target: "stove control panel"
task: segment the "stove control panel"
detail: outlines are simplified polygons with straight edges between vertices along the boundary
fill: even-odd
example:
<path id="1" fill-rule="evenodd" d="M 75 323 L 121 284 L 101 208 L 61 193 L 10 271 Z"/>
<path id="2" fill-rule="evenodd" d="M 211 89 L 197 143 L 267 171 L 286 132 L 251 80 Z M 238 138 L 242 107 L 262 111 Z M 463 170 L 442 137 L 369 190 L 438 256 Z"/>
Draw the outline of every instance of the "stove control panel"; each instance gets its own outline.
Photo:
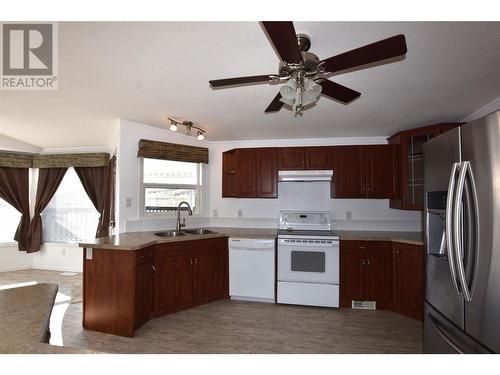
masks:
<path id="1" fill-rule="evenodd" d="M 294 230 L 331 230 L 331 217 L 330 212 L 326 211 L 281 211 L 279 219 L 279 229 Z"/>

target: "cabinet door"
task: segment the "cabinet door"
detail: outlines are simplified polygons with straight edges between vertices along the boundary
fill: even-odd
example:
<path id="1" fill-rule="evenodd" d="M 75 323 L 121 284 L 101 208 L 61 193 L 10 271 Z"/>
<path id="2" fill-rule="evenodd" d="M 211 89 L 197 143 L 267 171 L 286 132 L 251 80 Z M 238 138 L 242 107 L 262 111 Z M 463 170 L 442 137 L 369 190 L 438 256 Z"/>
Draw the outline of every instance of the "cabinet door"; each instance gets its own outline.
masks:
<path id="1" fill-rule="evenodd" d="M 256 195 L 260 198 L 277 198 L 277 165 L 276 148 L 260 148 L 256 156 Z"/>
<path id="2" fill-rule="evenodd" d="M 135 298 L 135 328 L 137 328 L 149 319 L 153 310 L 153 300 L 154 282 L 153 273 L 154 275 L 153 266 L 153 261 L 148 261 L 136 267 Z"/>
<path id="3" fill-rule="evenodd" d="M 340 286 L 340 301 L 341 307 L 352 307 L 352 300 L 365 300 L 365 273 L 364 250 L 358 246 L 358 241 L 340 241 L 341 257 L 341 262 L 340 273 L 341 277 Z"/>
<path id="4" fill-rule="evenodd" d="M 373 145 L 365 146 L 366 174 L 366 198 L 397 198 L 399 195 L 399 190 L 398 145 Z"/>
<path id="5" fill-rule="evenodd" d="M 325 146 L 326 147 L 308 147 L 304 148 L 305 152 L 305 169 L 312 170 L 326 170 L 333 169 L 333 161 L 334 163 L 333 154 L 333 148 Z"/>
<path id="6" fill-rule="evenodd" d="M 211 250 L 207 249 L 194 256 L 193 289 L 193 296 L 194 304 L 202 304 L 226 297 L 227 271 L 227 250 L 220 248 Z"/>
<path id="7" fill-rule="evenodd" d="M 235 150 L 231 150 L 223 153 L 222 156 L 222 197 L 236 197 L 236 154 Z"/>
<path id="8" fill-rule="evenodd" d="M 395 264 L 394 268 L 395 272 L 395 310 L 400 313 L 421 320 L 423 319 L 424 288 L 424 250 L 423 246 L 396 243 L 394 246 L 395 250 L 394 260 Z"/>
<path id="9" fill-rule="evenodd" d="M 257 153 L 255 149 L 236 149 L 236 156 L 237 163 L 236 170 L 236 196 L 244 198 L 255 198 L 257 194 L 256 183 L 256 157 Z"/>
<path id="10" fill-rule="evenodd" d="M 192 290 L 193 286 L 192 271 L 193 266 L 191 256 L 175 256 L 157 259 L 155 263 L 156 268 L 154 281 L 155 291 L 155 314 L 158 315 L 163 313 L 177 311 L 188 307 L 192 305 Z"/>
<path id="11" fill-rule="evenodd" d="M 366 299 L 376 301 L 377 308 L 383 309 L 392 308 L 392 303 L 393 290 L 392 277 L 393 270 L 392 267 L 392 252 L 388 243 L 384 242 L 367 242 L 365 259 L 366 267 Z"/>
<path id="12" fill-rule="evenodd" d="M 364 146 L 334 146 L 335 158 L 335 163 L 331 194 L 332 198 L 363 198 L 366 196 L 365 187 L 365 169 Z"/>
<path id="13" fill-rule="evenodd" d="M 305 167 L 305 151 L 303 147 L 287 147 L 283 148 L 278 148 L 278 170 L 303 170 Z"/>

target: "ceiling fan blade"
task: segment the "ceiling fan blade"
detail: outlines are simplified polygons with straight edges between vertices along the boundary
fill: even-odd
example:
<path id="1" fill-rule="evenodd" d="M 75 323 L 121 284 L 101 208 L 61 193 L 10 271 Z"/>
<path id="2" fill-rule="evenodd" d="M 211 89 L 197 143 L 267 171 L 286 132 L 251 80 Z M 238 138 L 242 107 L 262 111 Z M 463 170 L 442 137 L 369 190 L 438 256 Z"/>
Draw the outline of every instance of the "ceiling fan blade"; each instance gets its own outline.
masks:
<path id="1" fill-rule="evenodd" d="M 251 76 L 239 77 L 223 79 L 214 80 L 210 80 L 209 83 L 212 87 L 218 87 L 235 85 L 246 84 L 265 82 L 273 81 L 271 80 L 276 76 L 266 75 L 259 75 L 255 76 Z"/>
<path id="2" fill-rule="evenodd" d="M 318 83 L 322 86 L 322 90 L 321 94 L 326 96 L 340 101 L 344 103 L 348 103 L 357 98 L 361 95 L 361 93 L 336 83 L 329 80 L 324 80 Z"/>
<path id="3" fill-rule="evenodd" d="M 265 113 L 279 111 L 282 107 L 284 103 L 280 101 L 281 97 L 282 97 L 280 93 L 278 93 L 267 108 L 266 107 Z"/>
<path id="4" fill-rule="evenodd" d="M 261 22 L 273 44 L 282 61 L 289 63 L 298 63 L 303 62 L 302 54 L 299 48 L 297 37 L 294 27 L 293 22 L 287 21 L 263 21 Z"/>
<path id="5" fill-rule="evenodd" d="M 407 48 L 404 34 L 400 34 L 353 50 L 326 59 L 322 61 L 327 72 L 335 72 L 387 59 L 403 55 L 407 52 Z"/>

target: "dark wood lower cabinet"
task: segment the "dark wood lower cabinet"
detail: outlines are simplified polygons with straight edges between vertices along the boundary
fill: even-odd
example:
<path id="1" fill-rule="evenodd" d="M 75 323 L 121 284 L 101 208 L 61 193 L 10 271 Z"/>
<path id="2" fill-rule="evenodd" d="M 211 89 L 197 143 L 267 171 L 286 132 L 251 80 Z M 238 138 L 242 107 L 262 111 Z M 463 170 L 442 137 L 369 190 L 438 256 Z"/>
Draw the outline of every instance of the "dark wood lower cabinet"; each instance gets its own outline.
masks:
<path id="1" fill-rule="evenodd" d="M 363 300 L 376 301 L 376 309 L 390 309 L 419 320 L 423 320 L 424 278 L 424 251 L 423 246 L 381 241 L 360 241 L 342 240 L 340 244 L 341 279 L 340 284 L 340 307 L 352 307 L 352 300 Z"/>
<path id="2" fill-rule="evenodd" d="M 353 300 L 365 300 L 376 301 L 376 308 L 385 309 L 392 307 L 392 251 L 390 246 L 387 242 L 377 241 L 341 241 L 341 306 L 346 307 L 351 307 Z"/>
<path id="3" fill-rule="evenodd" d="M 425 291 L 424 282 L 425 267 L 424 258 L 424 247 L 416 245 L 398 243 L 394 243 L 394 276 L 395 280 L 394 287 L 394 308 L 396 312 L 412 317 L 419 320 L 423 320 L 424 289 Z"/>
<path id="4" fill-rule="evenodd" d="M 188 255 L 181 255 L 179 256 L 173 256 L 157 259 L 155 263 L 155 282 L 154 315 L 156 316 L 181 310 L 187 308 L 192 305 L 192 301 L 193 293 L 192 289 L 193 285 L 192 274 L 192 257 Z"/>
<path id="5" fill-rule="evenodd" d="M 205 239 L 158 244 L 141 250 L 91 249 L 92 256 L 85 256 L 90 249 L 84 249 L 83 300 L 83 325 L 86 329 L 123 336 L 133 337 L 134 331 L 152 317 L 181 310 L 194 306 L 229 297 L 228 245 L 226 237 Z"/>

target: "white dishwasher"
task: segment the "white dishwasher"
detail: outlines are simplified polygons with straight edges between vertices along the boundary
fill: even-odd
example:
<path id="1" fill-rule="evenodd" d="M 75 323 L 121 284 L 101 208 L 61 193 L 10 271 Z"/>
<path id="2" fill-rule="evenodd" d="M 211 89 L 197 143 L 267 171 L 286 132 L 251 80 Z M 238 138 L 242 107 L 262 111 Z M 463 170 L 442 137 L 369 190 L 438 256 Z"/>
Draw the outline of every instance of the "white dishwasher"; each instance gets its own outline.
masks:
<path id="1" fill-rule="evenodd" d="M 275 303 L 275 239 L 270 239 L 229 238 L 229 292 L 231 299 L 267 302 Z"/>

